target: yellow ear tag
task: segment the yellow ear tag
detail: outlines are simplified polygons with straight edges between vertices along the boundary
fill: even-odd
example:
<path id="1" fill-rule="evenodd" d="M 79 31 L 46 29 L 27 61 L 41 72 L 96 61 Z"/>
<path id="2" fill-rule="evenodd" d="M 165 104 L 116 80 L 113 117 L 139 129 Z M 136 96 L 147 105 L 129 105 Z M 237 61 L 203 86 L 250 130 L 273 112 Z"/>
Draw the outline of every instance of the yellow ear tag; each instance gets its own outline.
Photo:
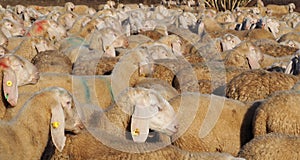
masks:
<path id="1" fill-rule="evenodd" d="M 136 128 L 133 133 L 134 136 L 138 136 L 140 133 L 139 129 L 137 128 Z"/>
<path id="2" fill-rule="evenodd" d="M 52 127 L 54 128 L 58 128 L 60 124 L 59 122 L 52 122 Z"/>
<path id="3" fill-rule="evenodd" d="M 6 84 L 8 87 L 12 86 L 12 81 L 7 81 Z"/>

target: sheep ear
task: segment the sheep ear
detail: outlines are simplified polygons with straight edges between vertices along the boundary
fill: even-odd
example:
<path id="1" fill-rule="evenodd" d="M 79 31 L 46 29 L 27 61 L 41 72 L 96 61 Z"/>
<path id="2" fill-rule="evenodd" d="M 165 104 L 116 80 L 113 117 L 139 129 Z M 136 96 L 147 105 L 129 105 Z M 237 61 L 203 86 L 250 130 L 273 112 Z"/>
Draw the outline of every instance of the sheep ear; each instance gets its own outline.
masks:
<path id="1" fill-rule="evenodd" d="M 181 44 L 178 42 L 174 42 L 171 44 L 173 53 L 174 53 L 179 56 L 182 55 L 181 52 Z"/>
<path id="2" fill-rule="evenodd" d="M 4 70 L 3 71 L 3 81 L 2 83 L 3 87 L 3 91 L 5 98 L 7 101 L 11 106 L 15 106 L 17 104 L 18 96 L 17 79 L 15 72 L 14 72 L 10 67 Z"/>
<path id="3" fill-rule="evenodd" d="M 63 111 L 63 110 L 60 104 L 59 103 L 51 109 L 51 113 L 52 113 L 50 126 L 51 130 L 51 134 L 52 140 L 56 148 L 61 152 L 63 149 L 65 145 L 66 138 L 64 133 L 65 127 L 65 117 Z"/>
<path id="4" fill-rule="evenodd" d="M 132 115 L 131 124 L 131 134 L 134 142 L 141 143 L 145 142 L 148 136 L 149 132 L 149 119 L 138 118 L 133 116 Z"/>
<path id="5" fill-rule="evenodd" d="M 136 105 L 134 109 L 134 112 L 132 116 L 131 123 L 131 134 L 134 142 L 142 143 L 146 141 L 147 138 L 149 133 L 149 129 L 150 119 L 157 114 L 158 110 L 158 107 L 154 107 L 141 105 Z"/>
<path id="6" fill-rule="evenodd" d="M 259 63 L 258 62 L 257 58 L 252 54 L 248 54 L 247 56 L 248 62 L 250 66 L 251 69 L 257 69 L 261 68 Z"/>
<path id="7" fill-rule="evenodd" d="M 115 50 L 113 46 L 106 46 L 104 49 L 104 55 L 110 57 L 116 57 L 115 52 Z"/>

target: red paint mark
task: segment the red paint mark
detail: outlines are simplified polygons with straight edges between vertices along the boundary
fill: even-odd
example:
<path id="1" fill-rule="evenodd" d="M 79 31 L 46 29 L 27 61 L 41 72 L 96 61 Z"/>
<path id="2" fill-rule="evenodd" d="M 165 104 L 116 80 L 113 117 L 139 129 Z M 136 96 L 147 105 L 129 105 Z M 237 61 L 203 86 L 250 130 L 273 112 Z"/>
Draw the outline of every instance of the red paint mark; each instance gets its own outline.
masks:
<path id="1" fill-rule="evenodd" d="M 31 37 L 31 34 L 28 32 L 26 36 Z"/>
<path id="2" fill-rule="evenodd" d="M 36 27 L 37 26 L 36 30 L 37 32 L 41 32 L 45 29 L 43 27 L 46 22 L 47 24 L 47 20 L 40 20 L 42 21 L 35 22 Z"/>
<path id="3" fill-rule="evenodd" d="M 5 69 L 6 69 L 10 66 L 7 66 L 4 62 L 0 62 L 0 68 Z"/>

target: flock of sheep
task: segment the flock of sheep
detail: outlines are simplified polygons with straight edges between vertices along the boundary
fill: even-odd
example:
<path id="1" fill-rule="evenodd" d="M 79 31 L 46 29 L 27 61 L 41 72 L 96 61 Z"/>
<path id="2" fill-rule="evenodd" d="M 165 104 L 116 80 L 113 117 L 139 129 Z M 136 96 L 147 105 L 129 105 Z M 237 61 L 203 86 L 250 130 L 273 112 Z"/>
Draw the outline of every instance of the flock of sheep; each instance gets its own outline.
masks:
<path id="1" fill-rule="evenodd" d="M 68 2 L 63 6 L 53 6 L 21 5 L 0 7 L 0 67 L 2 71 L 2 81 L 0 105 L 0 159 L 50 159 L 54 160 L 69 159 L 186 159 L 237 160 L 250 159 L 300 159 L 300 111 L 299 107 L 300 93 L 300 13 L 294 12 L 296 6 L 292 3 L 285 5 L 264 5 L 261 0 L 253 7 L 238 7 L 232 11 L 217 11 L 205 7 L 204 1 L 191 0 L 179 2 L 170 0 L 158 5 L 129 4 L 125 5 L 110 0 L 96 9 Z"/>

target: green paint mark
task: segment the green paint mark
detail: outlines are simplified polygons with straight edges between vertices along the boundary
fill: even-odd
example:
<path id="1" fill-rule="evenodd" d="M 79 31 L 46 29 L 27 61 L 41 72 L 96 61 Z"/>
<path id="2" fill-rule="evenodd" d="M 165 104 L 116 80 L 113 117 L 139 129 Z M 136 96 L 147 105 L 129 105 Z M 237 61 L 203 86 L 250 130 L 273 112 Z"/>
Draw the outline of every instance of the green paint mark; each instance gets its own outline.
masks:
<path id="1" fill-rule="evenodd" d="M 88 103 L 92 102 L 91 101 L 90 89 L 89 88 L 85 79 L 81 79 L 81 81 L 84 86 L 85 98 Z"/>
<path id="2" fill-rule="evenodd" d="M 5 95 L 5 99 L 7 100 L 9 96 L 9 94 L 7 92 Z"/>

